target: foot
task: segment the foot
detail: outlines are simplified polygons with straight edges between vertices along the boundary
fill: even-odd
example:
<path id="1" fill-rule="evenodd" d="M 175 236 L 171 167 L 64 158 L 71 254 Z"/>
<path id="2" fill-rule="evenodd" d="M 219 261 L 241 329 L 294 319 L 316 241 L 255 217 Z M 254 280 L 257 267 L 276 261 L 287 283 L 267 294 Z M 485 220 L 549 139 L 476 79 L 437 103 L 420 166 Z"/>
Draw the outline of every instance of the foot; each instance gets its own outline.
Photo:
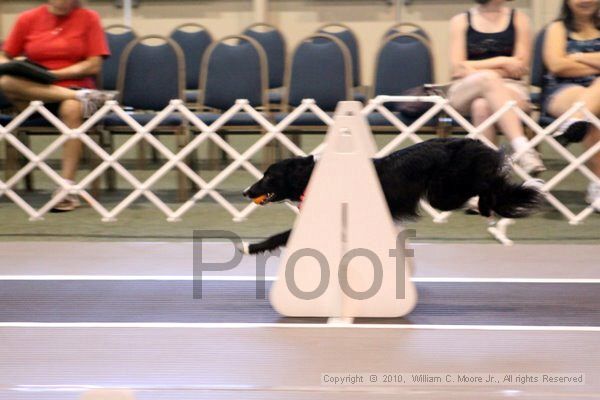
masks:
<path id="1" fill-rule="evenodd" d="M 84 89 L 77 91 L 77 99 L 82 103 L 82 112 L 84 118 L 88 118 L 92 116 L 97 110 L 103 106 L 106 101 L 114 99 L 114 93 L 100 91 L 96 90 L 88 89 Z"/>
<path id="2" fill-rule="evenodd" d="M 590 183 L 587 190 L 586 198 L 586 202 L 590 204 L 594 209 L 594 211 L 600 213 L 600 184 L 596 183 Z"/>
<path id="3" fill-rule="evenodd" d="M 72 194 L 68 194 L 52 208 L 51 211 L 56 213 L 61 212 L 65 212 L 72 211 L 81 205 L 80 201 L 77 195 Z M 62 189 L 58 189 L 58 190 L 54 192 L 53 197 L 57 195 L 57 193 Z"/>
<path id="4" fill-rule="evenodd" d="M 243 254 L 249 255 L 250 254 L 250 250 L 249 247 L 250 247 L 249 243 L 245 242 L 246 241 L 242 241 L 238 244 L 236 244 L 236 249 Z"/>
<path id="5" fill-rule="evenodd" d="M 547 171 L 538 153 L 535 150 L 531 149 L 521 155 L 517 162 L 529 175 L 536 176 L 542 172 Z"/>
<path id="6" fill-rule="evenodd" d="M 470 198 L 465 205 L 465 213 L 469 215 L 479 215 L 479 209 L 478 207 L 479 197 L 477 196 Z"/>
<path id="7" fill-rule="evenodd" d="M 590 124 L 587 120 L 573 118 L 566 121 L 561 125 L 553 135 L 556 139 L 561 145 L 566 146 L 570 143 L 578 142 L 582 141 L 588 130 Z"/>
<path id="8" fill-rule="evenodd" d="M 523 182 L 523 186 L 526 187 L 531 187 L 537 189 L 538 191 L 542 191 L 543 186 L 546 182 L 542 179 L 537 178 L 533 178 L 527 180 Z"/>

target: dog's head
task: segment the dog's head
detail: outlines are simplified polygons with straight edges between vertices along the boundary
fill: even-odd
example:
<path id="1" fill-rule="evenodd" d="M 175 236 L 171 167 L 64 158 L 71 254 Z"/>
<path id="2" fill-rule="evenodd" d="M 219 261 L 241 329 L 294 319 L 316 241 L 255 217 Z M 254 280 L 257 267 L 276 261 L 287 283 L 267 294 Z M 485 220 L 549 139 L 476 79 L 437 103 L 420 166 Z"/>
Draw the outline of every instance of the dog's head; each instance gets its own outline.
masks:
<path id="1" fill-rule="evenodd" d="M 257 204 L 264 205 L 270 202 L 277 202 L 285 200 L 299 201 L 306 188 L 315 164 L 313 156 L 297 157 L 280 161 L 271 165 L 264 173 L 263 177 L 243 192 L 243 195 L 251 199 Z"/>

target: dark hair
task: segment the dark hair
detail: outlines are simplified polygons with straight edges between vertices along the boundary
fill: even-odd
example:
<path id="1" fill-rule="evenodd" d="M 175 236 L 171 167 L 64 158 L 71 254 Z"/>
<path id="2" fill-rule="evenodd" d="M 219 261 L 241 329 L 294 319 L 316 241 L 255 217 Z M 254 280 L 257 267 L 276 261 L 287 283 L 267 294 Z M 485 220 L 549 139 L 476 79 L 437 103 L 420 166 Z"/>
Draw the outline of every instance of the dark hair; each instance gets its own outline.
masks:
<path id="1" fill-rule="evenodd" d="M 568 0 L 564 0 L 562 5 L 560 14 L 557 21 L 562 21 L 568 31 L 573 32 L 577 32 L 578 30 L 576 24 L 574 15 L 570 7 L 569 8 Z M 600 5 L 595 15 L 593 18 L 593 22 L 596 28 L 600 30 Z"/>

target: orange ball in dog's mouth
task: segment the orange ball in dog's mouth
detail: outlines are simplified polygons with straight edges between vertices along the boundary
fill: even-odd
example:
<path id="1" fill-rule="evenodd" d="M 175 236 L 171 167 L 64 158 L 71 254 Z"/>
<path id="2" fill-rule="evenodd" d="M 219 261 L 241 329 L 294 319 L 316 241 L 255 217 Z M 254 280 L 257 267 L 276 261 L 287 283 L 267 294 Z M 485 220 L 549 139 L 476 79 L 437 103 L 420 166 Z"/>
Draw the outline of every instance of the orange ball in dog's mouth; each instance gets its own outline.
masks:
<path id="1" fill-rule="evenodd" d="M 268 196 L 266 195 L 262 195 L 253 199 L 252 199 L 254 203 L 259 205 L 264 204 L 264 203 L 267 199 Z"/>

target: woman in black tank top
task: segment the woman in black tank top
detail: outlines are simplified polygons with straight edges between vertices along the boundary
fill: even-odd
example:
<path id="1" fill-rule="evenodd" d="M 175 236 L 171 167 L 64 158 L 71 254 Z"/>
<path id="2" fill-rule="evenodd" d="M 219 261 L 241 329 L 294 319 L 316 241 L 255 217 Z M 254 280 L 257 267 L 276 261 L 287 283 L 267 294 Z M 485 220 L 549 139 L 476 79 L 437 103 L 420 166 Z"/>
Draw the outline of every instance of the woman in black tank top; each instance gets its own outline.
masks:
<path id="1" fill-rule="evenodd" d="M 461 113 L 470 116 L 473 124 L 477 127 L 510 101 L 517 101 L 518 106 L 527 112 L 529 107 L 527 86 L 522 83 L 522 79 L 527 74 L 531 50 L 530 24 L 526 15 L 513 9 L 506 7 L 506 0 L 476 0 L 477 5 L 465 13 L 455 16 L 451 21 L 451 32 L 450 41 L 452 76 L 455 81 L 448 92 L 450 104 Z M 499 120 L 497 125 L 511 143 L 518 163 L 527 172 L 533 175 L 543 172 L 545 168 L 537 152 L 531 148 L 525 135 L 523 125 L 515 113 L 507 111 Z M 496 127 L 492 126 L 482 132 L 489 140 L 496 141 Z"/>
<path id="2" fill-rule="evenodd" d="M 467 60 L 483 60 L 498 57 L 509 57 L 513 56 L 516 37 L 516 32 L 514 24 L 515 9 L 510 10 L 510 18 L 508 26 L 504 30 L 497 32 L 486 33 L 478 31 L 473 27 L 471 10 L 467 11 L 467 19 L 468 23 L 467 36 Z"/>

